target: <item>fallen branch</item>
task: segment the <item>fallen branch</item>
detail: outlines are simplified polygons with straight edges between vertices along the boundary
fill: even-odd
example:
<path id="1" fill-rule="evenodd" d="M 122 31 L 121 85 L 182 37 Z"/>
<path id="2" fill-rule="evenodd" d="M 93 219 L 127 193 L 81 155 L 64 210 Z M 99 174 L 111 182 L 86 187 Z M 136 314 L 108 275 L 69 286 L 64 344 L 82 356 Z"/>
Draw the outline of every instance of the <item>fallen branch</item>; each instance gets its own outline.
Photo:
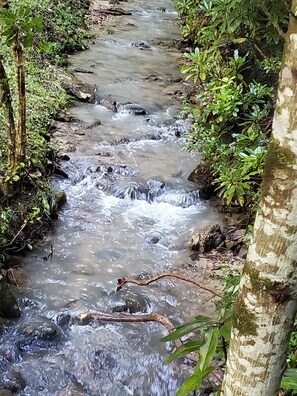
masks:
<path id="1" fill-rule="evenodd" d="M 199 282 L 190 278 L 186 278 L 185 276 L 175 273 L 162 273 L 160 274 L 155 276 L 147 280 L 142 281 L 131 278 L 124 278 L 118 279 L 117 285 L 118 284 L 116 291 L 121 290 L 124 285 L 128 283 L 132 283 L 141 286 L 148 286 L 149 284 L 154 282 L 162 278 L 167 277 L 171 277 L 182 280 L 195 285 L 202 289 L 207 291 L 218 297 L 222 297 L 220 293 L 213 289 L 206 286 L 205 286 Z"/>
<path id="2" fill-rule="evenodd" d="M 76 318 L 78 321 L 84 323 L 89 320 L 97 320 L 111 322 L 128 322 L 135 323 L 152 322 L 156 322 L 161 324 L 167 329 L 169 333 L 175 329 L 175 327 L 171 321 L 167 317 L 154 312 L 148 314 L 138 315 L 116 314 L 109 314 L 97 311 L 92 311 L 94 312 L 90 312 L 79 314 Z M 176 348 L 181 345 L 181 341 L 178 340 L 173 341 Z"/>

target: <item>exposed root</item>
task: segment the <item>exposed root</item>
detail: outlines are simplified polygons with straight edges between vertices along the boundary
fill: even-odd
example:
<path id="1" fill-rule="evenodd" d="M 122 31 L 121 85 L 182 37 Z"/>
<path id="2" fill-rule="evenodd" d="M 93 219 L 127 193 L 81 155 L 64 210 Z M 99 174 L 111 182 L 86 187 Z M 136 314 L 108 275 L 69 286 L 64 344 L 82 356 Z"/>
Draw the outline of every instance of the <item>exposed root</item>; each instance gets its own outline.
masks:
<path id="1" fill-rule="evenodd" d="M 218 297 L 223 297 L 220 293 L 213 289 L 206 286 L 195 280 L 176 273 L 162 273 L 146 280 L 142 281 L 131 278 L 124 278 L 118 279 L 118 282 L 117 291 L 121 289 L 124 285 L 128 283 L 132 283 L 141 286 L 148 286 L 149 284 L 154 282 L 162 278 L 167 277 L 171 277 L 182 280 L 195 285 L 202 289 L 207 291 Z"/>

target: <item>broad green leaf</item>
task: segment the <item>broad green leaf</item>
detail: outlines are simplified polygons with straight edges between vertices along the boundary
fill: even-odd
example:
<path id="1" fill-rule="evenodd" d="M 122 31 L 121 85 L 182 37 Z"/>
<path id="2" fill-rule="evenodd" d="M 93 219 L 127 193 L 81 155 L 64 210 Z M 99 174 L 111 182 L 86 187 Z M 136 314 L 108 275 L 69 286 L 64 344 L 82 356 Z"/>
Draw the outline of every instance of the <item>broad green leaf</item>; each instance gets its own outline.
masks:
<path id="1" fill-rule="evenodd" d="M 281 388 L 291 390 L 297 390 L 297 369 L 295 368 L 291 369 L 287 369 L 285 372 L 281 382 Z"/>
<path id="2" fill-rule="evenodd" d="M 201 384 L 201 375 L 199 378 L 199 373 L 195 373 L 184 382 L 178 391 L 176 395 L 177 396 L 184 396 L 193 391 L 197 389 L 199 385 L 199 381 Z"/>
<path id="3" fill-rule="evenodd" d="M 218 342 L 219 329 L 217 328 L 210 328 L 205 332 L 204 337 L 205 342 L 201 347 L 199 351 L 199 367 L 202 373 L 207 367 L 208 367 L 212 360 L 215 354 Z"/>
<path id="4" fill-rule="evenodd" d="M 183 336 L 190 333 L 190 332 L 199 330 L 207 325 L 209 325 L 213 324 L 212 320 L 210 318 L 202 316 L 197 316 L 194 321 L 189 322 L 182 325 L 176 328 L 176 330 L 167 336 L 161 339 L 162 342 L 172 341 L 182 337 Z"/>
<path id="5" fill-rule="evenodd" d="M 198 350 L 201 345 L 201 342 L 191 341 L 190 341 L 186 343 L 177 348 L 173 354 L 167 358 L 164 362 L 165 365 L 169 364 L 174 360 L 185 356 L 190 353 Z"/>

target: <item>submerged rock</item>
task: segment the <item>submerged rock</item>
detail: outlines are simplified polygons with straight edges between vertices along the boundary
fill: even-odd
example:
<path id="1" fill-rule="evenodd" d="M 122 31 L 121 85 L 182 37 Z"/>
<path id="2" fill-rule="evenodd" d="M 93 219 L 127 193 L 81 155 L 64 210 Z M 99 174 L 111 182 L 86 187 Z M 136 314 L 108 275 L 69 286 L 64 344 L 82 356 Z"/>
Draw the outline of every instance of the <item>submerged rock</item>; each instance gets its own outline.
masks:
<path id="1" fill-rule="evenodd" d="M 6 389 L 0 389 L 0 396 L 12 396 L 13 394 L 10 390 Z"/>
<path id="2" fill-rule="evenodd" d="M 10 288 L 6 281 L 2 275 L 0 275 L 0 315 L 7 318 L 15 318 L 20 317 L 21 313 L 17 301 Z"/>
<path id="3" fill-rule="evenodd" d="M 117 102 L 109 99 L 101 98 L 97 98 L 97 104 L 99 104 L 114 112 L 117 112 Z"/>
<path id="4" fill-rule="evenodd" d="M 128 104 L 123 104 L 118 106 L 118 111 L 124 110 L 131 114 L 136 115 L 148 115 L 149 113 L 149 111 L 143 107 L 139 105 L 131 103 L 126 103 Z"/>
<path id="5" fill-rule="evenodd" d="M 61 331 L 59 327 L 47 318 L 43 317 L 35 318 L 32 322 L 24 324 L 19 330 L 20 338 L 18 342 L 18 347 L 21 351 L 34 352 L 35 350 L 46 349 L 57 344 L 58 340 L 61 335 Z"/>
<path id="6" fill-rule="evenodd" d="M 143 42 L 136 43 L 132 43 L 132 47 L 139 48 L 141 50 L 148 49 L 152 49 L 150 45 L 146 42 L 142 41 Z"/>
<path id="7" fill-rule="evenodd" d="M 65 192 L 63 191 L 58 191 L 55 195 L 56 208 L 59 209 L 65 204 L 66 204 L 67 200 L 67 197 Z"/>
<path id="8" fill-rule="evenodd" d="M 138 312 L 144 313 L 148 311 L 149 304 L 145 297 L 144 297 L 140 294 L 133 292 L 128 292 L 123 290 L 122 295 L 120 299 L 112 309 L 112 312 L 127 312 L 131 314 L 134 314 Z M 120 292 L 118 295 L 122 294 Z"/>
<path id="9" fill-rule="evenodd" d="M 3 395 L 9 395 L 12 393 L 10 392 L 16 393 L 21 391 L 26 387 L 26 383 L 24 379 L 21 374 L 21 373 L 11 370 L 13 371 L 8 371 L 1 374 L 0 379 L 0 387 L 6 388 L 1 391 L 0 390 L 0 396 Z"/>
<path id="10" fill-rule="evenodd" d="M 201 253 L 206 253 L 218 247 L 226 238 L 222 232 L 219 223 L 214 225 L 208 226 L 202 229 L 198 234 L 194 234 L 189 241 L 188 245 L 191 250 L 199 251 Z"/>

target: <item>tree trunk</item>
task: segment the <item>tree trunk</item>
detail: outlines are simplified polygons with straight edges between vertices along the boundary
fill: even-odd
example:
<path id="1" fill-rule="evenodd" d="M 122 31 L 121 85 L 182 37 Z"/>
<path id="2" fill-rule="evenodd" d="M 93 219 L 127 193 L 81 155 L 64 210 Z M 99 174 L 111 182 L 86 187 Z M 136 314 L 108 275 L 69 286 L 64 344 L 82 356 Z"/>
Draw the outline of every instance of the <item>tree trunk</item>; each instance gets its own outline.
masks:
<path id="1" fill-rule="evenodd" d="M 24 60 L 23 51 L 21 46 L 19 42 L 19 38 L 17 34 L 15 46 L 13 48 L 13 53 L 16 67 L 17 75 L 17 110 L 18 114 L 17 127 L 17 132 L 16 155 L 16 160 L 17 164 L 25 161 L 26 153 L 27 140 L 26 127 L 26 100 L 25 77 Z"/>
<path id="2" fill-rule="evenodd" d="M 284 52 L 278 92 L 278 97 L 273 124 L 272 139 L 269 146 L 263 178 L 262 197 L 255 223 L 253 239 L 249 249 L 237 298 L 233 310 L 233 326 L 226 371 L 222 388 L 222 396 L 276 396 L 285 367 L 288 344 L 297 308 L 297 114 L 297 0 L 293 0 L 292 9 Z"/>
<path id="3" fill-rule="evenodd" d="M 14 118 L 12 103 L 11 94 L 7 77 L 3 63 L 0 57 L 0 106 L 2 106 L 4 110 L 4 113 L 7 125 L 8 135 L 8 167 L 12 170 L 15 166 L 16 142 L 16 128 Z"/>

